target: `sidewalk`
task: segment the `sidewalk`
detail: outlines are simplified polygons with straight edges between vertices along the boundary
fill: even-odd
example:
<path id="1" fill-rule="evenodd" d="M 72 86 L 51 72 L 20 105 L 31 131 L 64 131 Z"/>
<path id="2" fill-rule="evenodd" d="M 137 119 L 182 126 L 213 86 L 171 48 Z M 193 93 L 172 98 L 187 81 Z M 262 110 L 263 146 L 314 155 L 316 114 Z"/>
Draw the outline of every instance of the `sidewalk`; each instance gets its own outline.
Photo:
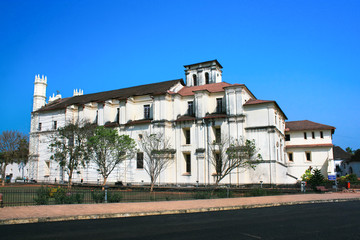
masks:
<path id="1" fill-rule="evenodd" d="M 276 206 L 312 203 L 345 201 L 360 200 L 360 193 L 326 193 L 324 194 L 304 194 L 275 196 L 255 197 L 238 198 L 216 199 L 199 200 L 177 201 L 149 202 L 126 203 L 92 204 L 58 205 L 27 206 L 15 207 L 10 207 L 0 208 L 0 225 L 59 221 L 63 221 L 89 219 L 114 218 L 151 215 L 174 214 L 200 212 L 228 210 Z"/>

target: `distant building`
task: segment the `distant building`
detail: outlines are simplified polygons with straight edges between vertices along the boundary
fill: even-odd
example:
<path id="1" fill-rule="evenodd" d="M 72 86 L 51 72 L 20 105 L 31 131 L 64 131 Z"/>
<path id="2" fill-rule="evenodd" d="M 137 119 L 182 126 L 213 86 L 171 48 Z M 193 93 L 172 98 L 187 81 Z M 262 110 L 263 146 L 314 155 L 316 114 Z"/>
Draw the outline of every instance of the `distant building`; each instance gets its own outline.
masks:
<path id="1" fill-rule="evenodd" d="M 347 169 L 346 164 L 347 166 L 349 165 L 345 163 L 351 160 L 351 154 L 345 151 L 340 147 L 338 146 L 334 146 L 333 148 L 333 152 L 335 167 L 335 173 L 337 177 L 344 176 L 346 175 L 349 169 Z"/>
<path id="2" fill-rule="evenodd" d="M 222 80 L 222 67 L 217 60 L 185 65 L 186 83 L 180 79 L 91 94 L 83 94 L 82 90 L 75 90 L 73 97 L 63 98 L 59 95 L 53 95 L 46 103 L 46 93 L 47 79 L 38 75 L 35 78 L 34 101 L 31 119 L 29 177 L 41 181 L 52 182 L 66 180 L 63 169 L 55 162 L 50 159 L 51 153 L 48 148 L 50 135 L 68 122 L 86 119 L 98 125 L 117 129 L 120 134 L 127 134 L 137 141 L 145 133 L 162 133 L 171 140 L 171 145 L 176 151 L 173 163 L 160 175 L 159 184 L 214 184 L 214 170 L 209 161 L 209 143 L 222 136 L 237 139 L 254 139 L 264 160 L 253 170 L 236 169 L 220 183 L 226 184 L 267 183 L 276 184 L 295 183 L 309 166 L 320 168 L 324 175 L 334 174 L 334 166 L 332 150 L 332 138 L 335 128 L 333 127 L 308 121 L 286 122 L 287 117 L 275 101 L 257 99 L 251 91 L 243 84 L 230 84 Z M 109 182 L 121 181 L 125 183 L 134 183 L 149 182 L 149 177 L 145 172 L 142 164 L 144 155 L 140 153 L 132 159 L 128 159 L 119 166 L 108 179 Z M 79 169 L 73 176 L 74 182 L 82 180 L 91 183 L 102 182 L 101 176 L 93 164 L 88 167 Z"/>
<path id="3" fill-rule="evenodd" d="M 298 178 L 299 179 L 304 173 L 304 169 L 308 169 L 310 167 L 320 169 L 323 175 L 327 176 L 334 173 L 335 166 L 334 162 L 333 151 L 332 136 L 335 130 L 335 127 L 306 120 L 302 121 L 291 121 L 286 123 L 285 135 L 287 158 L 289 169 L 289 174 Z"/>

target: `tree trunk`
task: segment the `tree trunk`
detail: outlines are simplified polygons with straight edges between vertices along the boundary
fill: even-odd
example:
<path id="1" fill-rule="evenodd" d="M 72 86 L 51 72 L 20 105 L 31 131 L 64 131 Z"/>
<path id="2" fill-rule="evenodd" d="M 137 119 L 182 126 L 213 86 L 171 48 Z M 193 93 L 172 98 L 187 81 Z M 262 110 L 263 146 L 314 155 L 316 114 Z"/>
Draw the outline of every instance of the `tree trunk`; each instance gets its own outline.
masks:
<path id="1" fill-rule="evenodd" d="M 7 164 L 3 163 L 4 165 L 1 170 L 2 178 L 2 186 L 5 186 L 6 174 L 6 165 Z"/>
<path id="2" fill-rule="evenodd" d="M 73 169 L 71 169 L 69 173 L 68 184 L 68 189 L 71 189 L 72 183 L 72 179 Z"/>
<path id="3" fill-rule="evenodd" d="M 153 192 L 154 186 L 154 182 L 151 182 L 150 192 Z"/>
<path id="4" fill-rule="evenodd" d="M 105 190 L 105 186 L 107 181 L 107 177 L 102 177 L 104 178 L 103 187 L 102 185 L 102 190 Z"/>

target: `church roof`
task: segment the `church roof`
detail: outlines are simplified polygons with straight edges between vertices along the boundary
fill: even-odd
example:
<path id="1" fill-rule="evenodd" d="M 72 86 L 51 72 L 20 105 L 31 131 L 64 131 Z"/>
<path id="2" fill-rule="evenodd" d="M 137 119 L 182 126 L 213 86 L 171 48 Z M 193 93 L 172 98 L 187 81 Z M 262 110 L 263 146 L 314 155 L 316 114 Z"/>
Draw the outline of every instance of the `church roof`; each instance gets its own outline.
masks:
<path id="1" fill-rule="evenodd" d="M 290 121 L 285 123 L 286 127 L 285 128 L 286 131 L 294 131 L 313 130 L 332 130 L 332 134 L 336 128 L 332 126 L 322 124 L 314 122 L 307 120 L 303 120 L 301 121 Z"/>
<path id="2" fill-rule="evenodd" d="M 215 83 L 202 85 L 189 87 L 187 86 L 183 87 L 178 93 L 179 94 L 182 96 L 191 96 L 195 94 L 194 92 L 199 91 L 205 90 L 211 93 L 221 92 L 225 92 L 224 87 L 228 87 L 233 85 L 225 82 L 221 82 L 219 83 Z"/>
<path id="3" fill-rule="evenodd" d="M 53 101 L 36 111 L 48 111 L 62 109 L 72 105 L 80 105 L 92 102 L 103 102 L 107 100 L 114 99 L 125 99 L 132 96 L 151 95 L 159 95 L 168 93 L 172 87 L 179 83 L 185 85 L 182 79 L 167 81 L 156 83 L 143 85 L 132 87 L 115 90 L 89 94 L 60 99 Z"/>
<path id="4" fill-rule="evenodd" d="M 218 59 L 213 59 L 215 60 L 211 60 L 203 62 L 196 63 L 192 64 L 184 65 L 185 68 L 188 67 L 195 65 L 204 64 L 211 63 L 215 61 L 217 65 L 218 65 L 222 68 L 223 68 L 221 64 L 216 60 Z"/>
<path id="5" fill-rule="evenodd" d="M 289 119 L 287 117 L 280 107 L 277 103 L 276 101 L 270 100 L 264 100 L 254 99 L 250 99 L 243 105 L 246 106 L 261 104 L 271 103 L 275 104 L 276 107 L 280 110 L 283 115 L 284 115 L 285 119 Z"/>

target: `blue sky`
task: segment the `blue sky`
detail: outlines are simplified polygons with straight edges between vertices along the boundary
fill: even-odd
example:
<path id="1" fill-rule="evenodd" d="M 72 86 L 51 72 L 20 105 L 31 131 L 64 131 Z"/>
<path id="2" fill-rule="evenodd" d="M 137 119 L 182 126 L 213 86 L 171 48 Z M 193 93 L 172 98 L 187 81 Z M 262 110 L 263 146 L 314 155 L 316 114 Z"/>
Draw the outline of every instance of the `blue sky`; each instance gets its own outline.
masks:
<path id="1" fill-rule="evenodd" d="M 344 147 L 360 148 L 360 106 L 359 102 L 360 82 L 360 1 L 215 1 L 139 1 L 26 1 L 0 0 L 0 55 L 1 105 L 0 131 L 13 129 L 28 133 L 30 128 L 30 113 L 32 109 L 33 84 L 35 74 L 45 74 L 48 78 L 47 97 L 59 90 L 63 97 L 71 96 L 74 88 L 84 89 L 84 94 L 174 79 L 184 78 L 184 65 L 208 60 L 217 59 L 223 66 L 223 80 L 230 83 L 245 83 L 258 99 L 276 100 L 290 120 L 309 120 L 337 127 L 332 143 Z"/>

